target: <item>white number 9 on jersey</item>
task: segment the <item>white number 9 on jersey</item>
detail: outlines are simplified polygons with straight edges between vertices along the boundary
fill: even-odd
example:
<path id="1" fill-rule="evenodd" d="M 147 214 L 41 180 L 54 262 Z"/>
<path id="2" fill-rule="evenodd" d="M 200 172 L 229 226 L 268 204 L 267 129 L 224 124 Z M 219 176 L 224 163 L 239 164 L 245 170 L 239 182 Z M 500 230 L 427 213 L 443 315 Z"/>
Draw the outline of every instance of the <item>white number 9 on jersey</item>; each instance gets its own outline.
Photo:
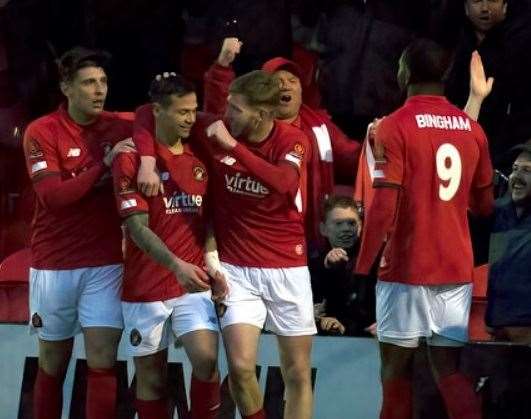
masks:
<path id="1" fill-rule="evenodd" d="M 458 190 L 460 184 L 462 172 L 462 164 L 459 152 L 455 146 L 448 143 L 444 143 L 437 149 L 436 156 L 436 162 L 437 174 L 441 181 L 448 182 L 446 186 L 442 182 L 439 186 L 439 198 L 444 201 L 448 201 L 452 199 Z"/>

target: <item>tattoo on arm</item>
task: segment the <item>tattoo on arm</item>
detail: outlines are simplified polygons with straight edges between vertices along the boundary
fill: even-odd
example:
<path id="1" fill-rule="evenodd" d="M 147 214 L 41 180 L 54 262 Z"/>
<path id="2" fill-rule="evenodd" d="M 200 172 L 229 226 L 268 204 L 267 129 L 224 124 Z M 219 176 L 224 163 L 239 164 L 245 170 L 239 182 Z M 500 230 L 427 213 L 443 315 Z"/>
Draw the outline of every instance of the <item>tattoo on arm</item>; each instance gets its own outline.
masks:
<path id="1" fill-rule="evenodd" d="M 147 254 L 155 261 L 161 265 L 172 271 L 178 270 L 178 259 L 168 248 L 165 244 L 149 227 L 149 218 L 147 213 L 137 213 L 126 218 L 125 222 L 128 231 L 133 241 L 143 252 Z"/>

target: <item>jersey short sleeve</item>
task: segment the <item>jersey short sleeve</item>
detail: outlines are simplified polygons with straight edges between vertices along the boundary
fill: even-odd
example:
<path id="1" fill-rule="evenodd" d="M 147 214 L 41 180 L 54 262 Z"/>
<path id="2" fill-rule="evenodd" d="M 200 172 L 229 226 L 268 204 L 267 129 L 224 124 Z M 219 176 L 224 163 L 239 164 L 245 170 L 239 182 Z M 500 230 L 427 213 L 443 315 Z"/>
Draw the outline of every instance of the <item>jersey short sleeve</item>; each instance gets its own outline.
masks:
<path id="1" fill-rule="evenodd" d="M 282 136 L 282 142 L 277 151 L 277 163 L 287 162 L 295 166 L 299 171 L 308 159 L 309 148 L 308 144 L 309 144 L 307 137 L 302 131 L 298 132 L 294 130 L 290 130 L 289 134 Z"/>
<path id="2" fill-rule="evenodd" d="M 114 158 L 112 170 L 113 174 L 114 191 L 117 209 L 121 217 L 125 218 L 132 214 L 142 212 L 148 212 L 149 206 L 144 196 L 137 190 L 136 181 L 136 177 L 139 164 L 139 156 L 135 153 L 120 153 Z"/>

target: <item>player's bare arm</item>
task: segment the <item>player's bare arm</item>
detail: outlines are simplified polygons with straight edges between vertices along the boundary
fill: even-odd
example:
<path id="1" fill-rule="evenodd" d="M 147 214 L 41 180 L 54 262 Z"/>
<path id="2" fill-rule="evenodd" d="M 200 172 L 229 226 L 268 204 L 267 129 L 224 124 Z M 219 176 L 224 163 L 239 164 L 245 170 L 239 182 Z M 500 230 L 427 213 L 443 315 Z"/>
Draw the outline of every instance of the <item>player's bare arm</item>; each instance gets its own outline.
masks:
<path id="1" fill-rule="evenodd" d="M 207 273 L 200 268 L 192 264 L 186 262 L 180 259 L 168 249 L 164 243 L 149 227 L 149 216 L 144 213 L 137 213 L 130 216 L 125 219 L 125 224 L 132 239 L 139 248 L 151 257 L 155 261 L 173 272 L 180 283 L 188 292 L 194 292 L 205 291 L 209 289 Z"/>
<path id="2" fill-rule="evenodd" d="M 226 296 L 228 292 L 228 287 L 225 275 L 223 273 L 220 262 L 217 249 L 217 244 L 213 230 L 209 227 L 205 243 L 205 251 L 204 258 L 206 266 L 206 269 L 211 279 L 210 283 L 212 291 L 212 300 L 217 303 L 222 301 Z"/>

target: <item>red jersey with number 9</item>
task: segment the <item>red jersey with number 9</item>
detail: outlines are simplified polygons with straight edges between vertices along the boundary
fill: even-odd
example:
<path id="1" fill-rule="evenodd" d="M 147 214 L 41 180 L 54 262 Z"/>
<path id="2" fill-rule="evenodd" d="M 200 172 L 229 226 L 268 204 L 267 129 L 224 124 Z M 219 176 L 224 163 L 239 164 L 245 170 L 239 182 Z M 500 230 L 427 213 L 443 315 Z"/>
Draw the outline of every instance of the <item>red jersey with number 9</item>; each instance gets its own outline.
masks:
<path id="1" fill-rule="evenodd" d="M 403 107 L 382 120 L 377 130 L 373 148 L 375 163 L 373 186 L 399 187 L 396 217 L 384 249 L 380 263 L 379 279 L 385 281 L 422 285 L 459 284 L 472 282 L 473 257 L 467 217 L 467 211 L 475 190 L 491 187 L 493 172 L 488 150 L 487 140 L 480 126 L 442 96 L 428 96 L 420 95 L 409 98 Z"/>

